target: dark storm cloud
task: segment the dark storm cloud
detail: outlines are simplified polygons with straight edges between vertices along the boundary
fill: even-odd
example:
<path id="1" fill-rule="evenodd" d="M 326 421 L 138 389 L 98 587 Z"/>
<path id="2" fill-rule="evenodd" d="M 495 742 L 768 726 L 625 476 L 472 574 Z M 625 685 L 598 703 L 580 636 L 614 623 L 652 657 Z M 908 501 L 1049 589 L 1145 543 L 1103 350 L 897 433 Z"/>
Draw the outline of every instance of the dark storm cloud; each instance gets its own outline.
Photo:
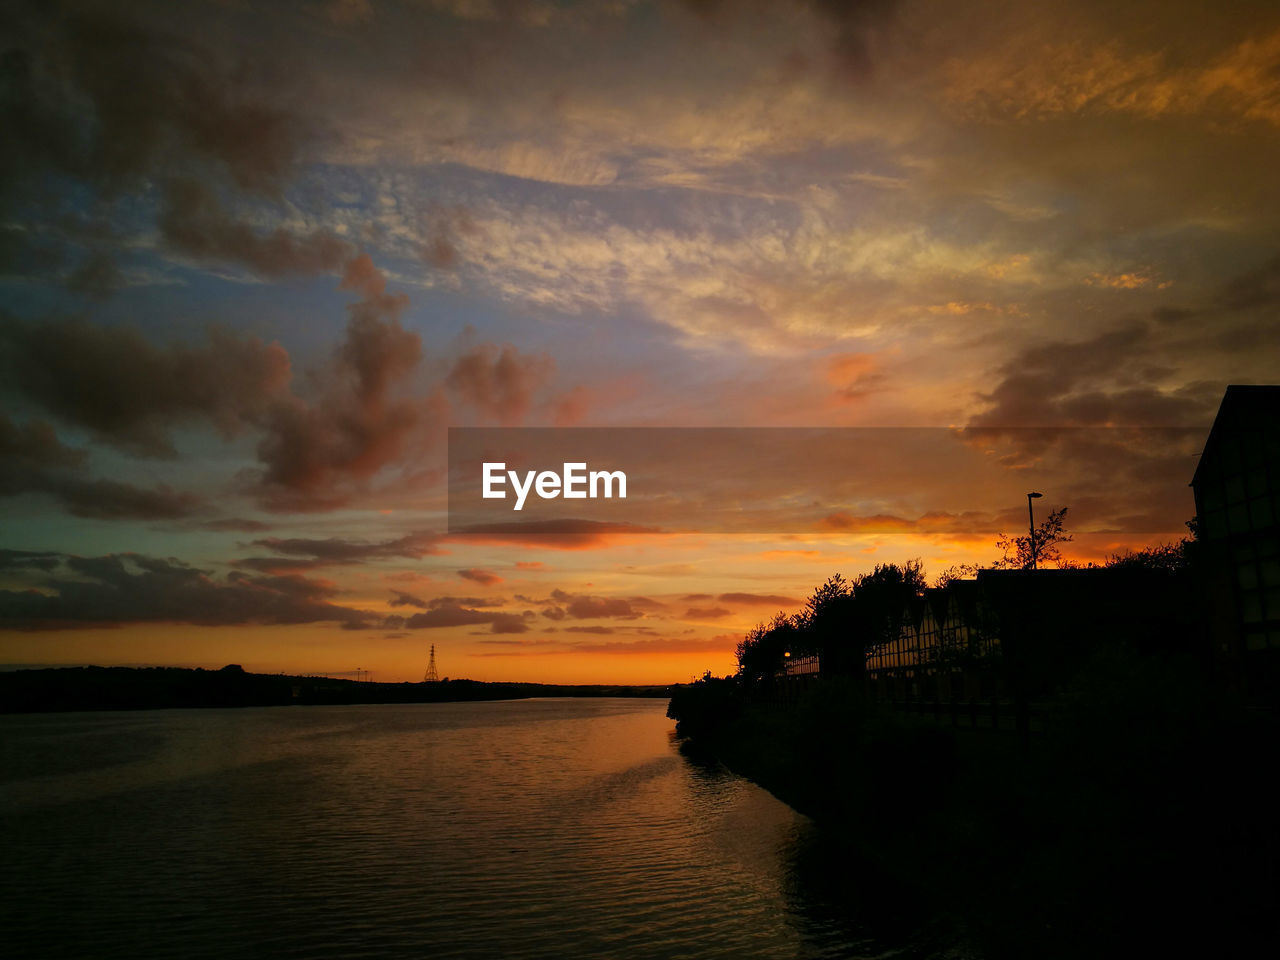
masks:
<path id="1" fill-rule="evenodd" d="M 1255 269 L 1246 272 L 1228 281 L 1219 293 L 1218 300 L 1224 307 L 1235 310 L 1241 310 L 1259 308 L 1274 308 L 1280 305 L 1280 255 L 1269 260 Z"/>
<path id="2" fill-rule="evenodd" d="M 99 4 L 25 4 L 5 15 L 8 41 L 0 55 L 0 123 L 6 132 L 0 152 L 0 180 L 15 186 L 27 176 L 52 171 L 116 190 L 182 165 L 206 166 L 242 187 L 262 191 L 275 189 L 290 170 L 305 134 L 300 122 L 247 81 L 251 71 L 191 39 L 154 31 Z"/>
<path id="3" fill-rule="evenodd" d="M 294 275 L 309 276 L 336 271 L 355 255 L 355 247 L 323 228 L 301 236 L 279 227 L 267 233 L 259 233 L 251 224 L 237 220 L 224 209 L 216 194 L 204 184 L 188 179 L 174 179 L 166 188 L 159 218 L 161 237 L 170 248 L 198 260 L 238 264 L 263 277 L 273 279 Z"/>
<path id="4" fill-rule="evenodd" d="M 1023 348 L 998 368 L 995 387 L 979 396 L 989 406 L 968 422 L 971 428 L 1051 428 L 1055 426 L 1185 426 L 1210 423 L 1225 384 L 1215 379 L 1194 379 L 1184 373 L 1208 356 L 1257 351 L 1275 343 L 1280 331 L 1270 308 L 1280 305 L 1280 257 L 1275 257 L 1232 277 L 1198 301 L 1153 307 L 1150 320 L 1133 317 L 1084 339 L 1057 338 Z M 1176 388 L 1164 385 L 1180 371 Z"/>
<path id="5" fill-rule="evenodd" d="M 98 439 L 127 452 L 142 456 L 170 457 L 176 454 L 169 433 L 175 425 L 198 420 L 211 421 L 225 437 L 233 435 L 248 422 L 262 416 L 276 398 L 285 393 L 291 375 L 288 354 L 278 345 L 212 328 L 201 345 L 155 346 L 134 329 L 98 326 L 79 319 L 32 321 L 6 317 L 0 327 L 0 363 L 10 387 L 61 420 L 92 431 Z"/>
<path id="6" fill-rule="evenodd" d="M 16 485 L 26 486 L 20 475 L 24 472 L 39 472 L 51 468 L 78 468 L 86 462 L 87 456 L 84 451 L 68 447 L 61 442 L 50 424 L 38 420 L 20 425 L 12 422 L 4 413 L 0 411 L 0 464 L 3 470 L 0 474 L 0 495 Z"/>
<path id="7" fill-rule="evenodd" d="M 89 254 L 68 277 L 65 283 L 68 289 L 92 300 L 105 300 L 123 286 L 124 278 L 114 258 L 104 251 L 96 251 Z"/>
<path id="8" fill-rule="evenodd" d="M 979 428 L 1124 425 L 1129 426 L 1177 426 L 1208 422 L 1220 396 L 1220 389 L 1200 382 L 1189 383 L 1172 390 L 1161 389 L 1147 377 L 1165 372 L 1160 364 L 1157 326 L 1139 320 L 1083 340 L 1057 340 L 1024 348 L 999 368 L 997 385 L 981 398 L 990 406 L 969 421 L 969 426 Z"/>
<path id="9" fill-rule="evenodd" d="M 25 493 L 39 494 L 53 497 L 73 516 L 114 520 L 170 520 L 189 516 L 203 507 L 200 497 L 161 486 L 148 489 L 110 480 L 86 476 L 84 452 L 63 445 L 50 425 L 40 421 L 17 426 L 0 412 L 0 496 L 14 496 Z"/>
<path id="10" fill-rule="evenodd" d="M 0 52 L 0 206 L 9 221 L 0 261 L 28 276 L 58 274 L 65 262 L 76 264 L 61 280 L 73 291 L 92 299 L 108 298 L 124 281 L 114 258 L 72 221 L 81 204 L 70 198 L 87 196 L 104 208 L 133 191 L 144 191 L 178 173 L 265 197 L 279 195 L 312 131 L 288 105 L 279 64 L 202 43 L 188 24 L 182 36 L 97 3 L 8 4 Z M 173 217 L 163 231 L 175 245 L 194 255 L 232 251 L 233 238 L 246 242 L 236 261 L 255 257 L 277 271 L 294 251 L 281 235 L 259 238 Z M 321 242 L 314 237 L 297 243 L 320 248 Z"/>
<path id="11" fill-rule="evenodd" d="M 61 564 L 63 555 L 55 552 L 0 549 L 0 570 L 29 570 L 52 571 Z"/>
<path id="12" fill-rule="evenodd" d="M 38 590 L 0 591 L 0 626 L 25 630 L 78 628 L 160 622 L 206 625 L 286 624 L 333 622 L 351 625 L 365 624 L 371 615 L 329 602 L 337 590 L 331 585 L 295 576 L 254 576 L 233 572 L 220 581 L 207 572 L 173 559 L 161 559 L 135 554 L 115 554 L 98 557 L 60 556 L 60 565 L 41 580 Z"/>
<path id="13" fill-rule="evenodd" d="M 106 479 L 82 479 L 57 476 L 45 476 L 41 489 L 59 500 L 71 515 L 86 518 L 114 520 L 170 520 L 188 517 L 204 508 L 205 500 L 192 493 L 174 490 L 166 486 L 143 488 Z"/>

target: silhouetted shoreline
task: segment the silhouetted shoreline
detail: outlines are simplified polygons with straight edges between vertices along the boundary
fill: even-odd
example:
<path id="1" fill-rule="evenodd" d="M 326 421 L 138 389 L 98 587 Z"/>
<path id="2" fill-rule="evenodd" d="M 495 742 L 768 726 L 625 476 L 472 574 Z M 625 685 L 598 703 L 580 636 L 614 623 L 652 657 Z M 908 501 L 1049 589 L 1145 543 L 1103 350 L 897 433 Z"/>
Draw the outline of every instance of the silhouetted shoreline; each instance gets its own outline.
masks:
<path id="1" fill-rule="evenodd" d="M 669 697 L 672 686 L 592 685 L 568 685 L 513 682 L 489 682 L 459 679 L 428 683 L 388 683 L 331 678 L 249 673 L 234 664 L 218 670 L 165 667 L 77 667 L 29 669 L 0 673 L 0 713 L 19 713 L 303 705 L 375 704 L 502 700 L 542 697 Z"/>
<path id="2" fill-rule="evenodd" d="M 1243 708 L 1206 682 L 1189 659 L 1118 655 L 1087 665 L 1058 715 L 1059 722 L 1028 744 L 1012 730 L 968 729 L 870 702 L 858 683 L 836 678 L 812 683 L 795 702 L 762 701 L 731 680 L 710 678 L 677 691 L 669 711 L 689 749 L 713 756 L 819 823 L 834 854 L 867 881 L 902 893 L 922 914 L 956 927 L 982 957 L 1070 958 L 1085 956 L 1245 956 L 1277 936 L 1275 864 L 1280 837 L 1270 807 L 1270 773 L 1259 760 L 1272 754 L 1278 725 L 1274 714 Z"/>

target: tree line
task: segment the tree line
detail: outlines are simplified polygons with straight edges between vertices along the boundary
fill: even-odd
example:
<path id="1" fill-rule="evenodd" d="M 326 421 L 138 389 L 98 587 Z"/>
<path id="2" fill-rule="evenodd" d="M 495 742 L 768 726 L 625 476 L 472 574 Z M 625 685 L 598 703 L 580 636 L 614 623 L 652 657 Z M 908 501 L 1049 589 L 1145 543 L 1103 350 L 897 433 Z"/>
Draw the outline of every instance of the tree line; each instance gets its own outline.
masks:
<path id="1" fill-rule="evenodd" d="M 836 573 L 815 590 L 798 613 L 781 612 L 750 630 L 736 647 L 739 679 L 757 683 L 775 676 L 787 659 L 820 656 L 824 673 L 849 675 L 863 672 L 868 654 L 899 636 L 907 606 L 930 586 L 920 559 L 882 564 L 850 581 Z M 991 569 L 1027 569 L 1050 562 L 1060 568 L 1081 568 L 1062 556 L 1058 546 L 1073 539 L 1064 529 L 1066 507 L 1056 511 L 1025 537 L 1000 537 L 995 544 L 1004 554 L 990 565 Z M 1110 557 L 1104 564 L 1087 564 L 1084 568 L 1141 569 L 1172 576 L 1188 572 L 1195 542 L 1186 538 L 1175 544 L 1163 544 Z M 941 587 L 954 580 L 977 575 L 978 564 L 949 567 L 931 585 Z"/>

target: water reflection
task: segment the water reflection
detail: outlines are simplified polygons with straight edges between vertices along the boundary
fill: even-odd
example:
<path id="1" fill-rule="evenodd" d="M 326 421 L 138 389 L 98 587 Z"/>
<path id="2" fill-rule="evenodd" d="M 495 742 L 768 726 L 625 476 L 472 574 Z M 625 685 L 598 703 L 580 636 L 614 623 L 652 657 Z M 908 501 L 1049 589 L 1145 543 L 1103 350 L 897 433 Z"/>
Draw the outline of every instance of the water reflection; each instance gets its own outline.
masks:
<path id="1" fill-rule="evenodd" d="M 976 955 L 960 943 L 955 918 L 932 916 L 911 890 L 892 882 L 858 853 L 849 835 L 827 829 L 799 813 L 780 835 L 775 855 L 779 868 L 778 880 L 789 917 L 802 941 L 797 957 L 859 960 L 889 956 L 909 960 L 968 960 Z M 722 764 L 714 754 L 689 740 L 678 738 L 671 732 L 672 747 L 680 754 L 700 803 L 718 803 L 741 778 Z"/>
<path id="2" fill-rule="evenodd" d="M 868 874 L 835 850 L 811 822 L 709 757 L 673 740 L 664 702 L 601 700 L 154 712 L 149 714 L 0 718 L 0 765 L 11 771 L 0 800 L 5 857 L 0 862 L 0 904 L 4 904 L 6 951 L 15 956 L 120 958 L 282 956 L 301 958 L 449 958 L 665 960 L 670 957 L 781 960 L 926 955 L 912 937 L 859 884 Z"/>

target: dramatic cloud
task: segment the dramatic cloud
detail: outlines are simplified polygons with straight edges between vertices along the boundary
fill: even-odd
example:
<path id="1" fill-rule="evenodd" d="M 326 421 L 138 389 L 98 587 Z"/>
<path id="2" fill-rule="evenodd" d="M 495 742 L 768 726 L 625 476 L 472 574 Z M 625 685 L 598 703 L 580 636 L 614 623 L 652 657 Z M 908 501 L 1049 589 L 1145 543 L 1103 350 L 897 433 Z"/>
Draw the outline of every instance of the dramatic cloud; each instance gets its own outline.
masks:
<path id="1" fill-rule="evenodd" d="M 393 558 L 417 559 L 440 552 L 437 546 L 439 537 L 423 533 L 414 533 L 390 540 L 378 541 L 349 540 L 335 537 L 325 539 L 273 537 L 252 541 L 253 545 L 281 554 L 313 560 L 327 564 L 350 564 L 373 560 Z"/>
<path id="2" fill-rule="evenodd" d="M 1280 84 L 1271 68 L 1280 52 L 1280 31 L 1249 38 L 1204 63 L 1178 67 L 1170 64 L 1165 52 L 1129 48 L 1115 40 L 1086 44 L 1065 42 L 1023 43 L 1009 59 L 959 61 L 951 63 L 949 97 L 974 115 L 992 119 L 1036 119 L 1059 114 L 1121 114 L 1149 118 L 1226 112 L 1241 118 L 1280 126 Z"/>
<path id="3" fill-rule="evenodd" d="M 261 235 L 251 224 L 236 220 L 225 211 L 214 193 L 201 183 L 180 179 L 170 182 L 166 189 L 159 224 L 162 238 L 174 250 L 200 260 L 239 264 L 259 275 L 268 278 L 326 273 L 340 269 L 355 253 L 353 246 L 324 229 L 298 236 L 280 227 Z"/>
<path id="4" fill-rule="evenodd" d="M 2 102 L 6 147 L 1 154 L 5 179 L 38 170 L 50 170 L 115 188 L 179 164 L 209 164 L 242 187 L 261 190 L 276 188 L 291 168 L 304 132 L 295 117 L 265 98 L 264 88 L 250 89 L 238 64 L 229 63 L 221 51 L 205 48 L 186 36 L 169 35 L 99 6 L 74 4 L 51 7 L 31 4 L 7 19 L 10 43 L 23 42 L 6 60 L 6 96 Z"/>
<path id="5" fill-rule="evenodd" d="M 476 609 L 465 605 L 464 598 L 440 598 L 430 605 L 431 609 L 410 616 L 404 620 L 403 626 L 412 629 L 425 629 L 481 625 L 489 625 L 492 633 L 501 634 L 524 633 L 529 629 L 526 618 L 520 614 L 491 610 Z"/>
<path id="6" fill-rule="evenodd" d="M 26 488 L 28 483 L 23 474 L 38 473 L 47 469 L 78 468 L 87 460 L 86 452 L 68 447 L 61 443 L 51 425 L 40 420 L 21 425 L 13 423 L 4 413 L 0 411 L 0 466 L 0 494 L 13 493 Z"/>
<path id="7" fill-rule="evenodd" d="M 7 317 L 0 324 L 0 358 L 9 388 L 64 422 L 91 431 L 99 440 L 135 455 L 170 458 L 176 454 L 170 435 L 172 428 L 183 423 L 210 421 L 225 436 L 233 436 L 247 424 L 260 419 L 287 390 L 291 374 L 289 356 L 280 345 L 211 328 L 202 344 L 157 347 L 132 328 L 100 326 L 77 319 L 36 322 Z"/>
<path id="8" fill-rule="evenodd" d="M 570 617 L 577 619 L 615 618 L 636 619 L 641 616 L 628 599 L 613 597 L 601 597 L 586 595 L 573 595 L 560 590 L 554 590 L 551 597 L 563 605 L 565 610 Z"/>
<path id="9" fill-rule="evenodd" d="M 47 493 L 58 499 L 72 516 L 111 520 L 169 520 L 187 517 L 200 511 L 205 505 L 203 498 L 188 492 L 177 491 L 165 486 L 143 488 L 105 479 L 88 480 L 47 474 L 34 489 Z"/>
<path id="10" fill-rule="evenodd" d="M 409 606 L 424 610 L 429 609 L 429 604 L 424 600 L 414 595 L 399 591 L 394 591 L 394 597 L 389 603 L 390 606 Z"/>
<path id="11" fill-rule="evenodd" d="M 296 576 L 257 577 L 233 572 L 221 581 L 204 571 L 171 559 L 158 559 L 134 553 L 87 558 L 59 555 L 60 564 L 41 581 L 38 589 L 0 591 L 0 626 L 24 630 L 76 628 L 158 622 L 206 625 L 287 624 L 330 622 L 363 627 L 372 619 L 368 613 L 329 602 L 337 591 L 333 585 Z"/>
<path id="12" fill-rule="evenodd" d="M 1069 506 L 1068 528 L 1113 550 L 1145 531 L 1176 534 L 1193 509 L 1185 484 L 1225 383 L 1273 381 L 1280 342 L 1280 12 L 1265 4 L 941 2 L 937 0 L 625 0 L 621 2 L 342 0 L 278 4 L 61 1 L 10 5 L 0 46 L 0 505 L 14 548 L 0 555 L 5 622 L 28 627 L 98 623 L 323 624 L 376 629 L 358 663 L 416 657 L 426 628 L 448 657 L 559 655 L 564 674 L 613 669 L 629 678 L 684 657 L 729 666 L 737 636 L 699 637 L 738 616 L 796 609 L 822 575 L 920 555 L 934 568 L 990 557 L 991 534 L 1025 526 L 1027 489 L 1044 491 L 1035 509 Z M 444 515 L 447 427 L 489 425 L 777 426 L 780 431 L 739 469 L 708 468 L 704 490 L 760 534 L 674 536 L 712 513 L 670 496 L 689 472 L 655 468 L 620 511 L 549 524 L 511 519 L 447 532 Z M 560 591 L 491 598 L 436 595 L 506 579 L 526 590 L 552 549 Z M 791 444 L 800 426 L 869 428 L 803 456 Z M 315 652 L 253 634 L 278 662 Z M 682 638 L 625 640 L 685 616 Z M 96 561 L 41 549 L 77 545 Z"/>
<path id="13" fill-rule="evenodd" d="M 288 71 L 276 70 L 268 84 L 263 70 L 246 65 L 246 52 L 211 47 L 181 18 L 156 18 L 154 23 L 100 4 L 98 3 L 25 4 L 7 11 L 0 99 L 0 123 L 6 134 L 0 149 L 0 209 L 5 211 L 9 250 L 0 250 L 0 263 L 14 263 L 30 273 L 58 276 L 64 261 L 79 258 L 80 264 L 64 281 L 69 288 L 93 299 L 104 299 L 129 281 L 112 256 L 104 250 L 83 251 L 88 235 L 73 223 L 88 196 L 102 211 L 129 206 L 120 200 L 127 191 L 141 192 L 179 170 L 263 197 L 278 196 L 311 132 L 290 106 L 280 82 Z M 76 184 L 71 191 L 50 190 L 51 181 Z M 223 252 L 232 252 L 229 236 L 212 242 Z M 274 240 L 256 244 L 267 253 Z M 191 241 L 196 233 L 189 229 L 182 239 Z"/>
<path id="14" fill-rule="evenodd" d="M 85 476 L 86 453 L 61 444 L 50 424 L 37 421 L 18 426 L 0 412 L 0 497 L 29 493 L 51 496 L 74 516 L 113 520 L 166 520 L 183 518 L 199 511 L 205 505 L 199 496 L 165 487 L 141 488 L 126 483 Z"/>
<path id="15" fill-rule="evenodd" d="M 464 401 L 486 418 L 508 426 L 520 423 L 529 415 L 537 391 L 549 382 L 555 371 L 554 361 L 545 354 L 523 355 L 512 345 L 481 344 L 459 358 L 448 375 L 447 384 Z"/>
<path id="16" fill-rule="evenodd" d="M 21 569 L 27 569 L 43 571 L 53 571 L 62 563 L 63 555 L 55 552 L 0 549 L 0 570 L 7 571 Z"/>
<path id="17" fill-rule="evenodd" d="M 318 396 L 308 401 L 295 396 L 273 406 L 265 420 L 265 433 L 257 448 L 264 467 L 258 481 L 258 495 L 266 508 L 277 512 L 335 509 L 367 489 L 369 482 L 385 467 L 403 463 L 410 453 L 410 442 L 445 423 L 446 409 L 439 395 L 422 397 L 409 394 L 406 383 L 421 358 L 421 337 L 402 328 L 399 317 L 408 302 L 403 295 L 385 293 L 385 278 L 364 255 L 349 264 L 342 287 L 362 293 L 363 299 L 350 305 L 346 337 L 318 382 Z"/>
<path id="18" fill-rule="evenodd" d="M 488 570 L 474 569 L 462 569 L 457 571 L 457 575 L 461 578 L 475 582 L 484 586 L 488 586 L 502 582 L 502 578 Z"/>
<path id="19" fill-rule="evenodd" d="M 990 406 L 970 421 L 970 427 L 1141 426 L 1179 426 L 1208 422 L 1219 398 L 1218 388 L 1202 383 L 1181 384 L 1171 389 L 1160 389 L 1152 380 L 1163 379 L 1166 372 L 1157 362 L 1157 327 L 1151 323 L 1133 322 L 1083 340 L 1061 340 L 1025 348 L 999 368 L 1000 378 L 993 389 L 982 397 Z"/>

